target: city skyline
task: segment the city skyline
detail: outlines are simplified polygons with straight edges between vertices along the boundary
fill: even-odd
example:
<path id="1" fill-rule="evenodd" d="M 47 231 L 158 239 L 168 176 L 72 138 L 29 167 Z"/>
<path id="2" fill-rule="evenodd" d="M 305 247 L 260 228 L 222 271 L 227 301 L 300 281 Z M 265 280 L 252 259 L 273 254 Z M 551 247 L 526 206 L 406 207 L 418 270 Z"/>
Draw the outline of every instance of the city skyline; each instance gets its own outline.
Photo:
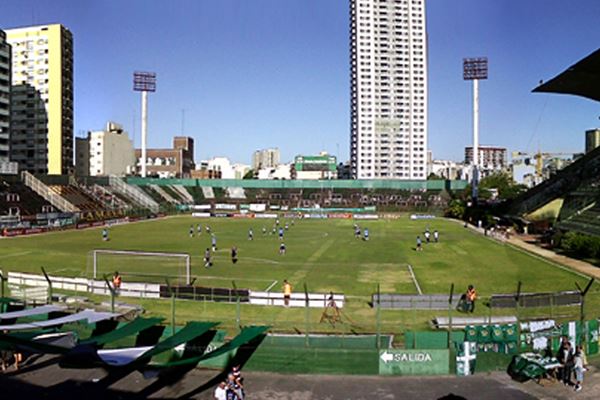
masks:
<path id="1" fill-rule="evenodd" d="M 73 33 L 75 50 L 75 132 L 82 137 L 86 131 L 100 129 L 107 119 L 122 123 L 140 146 L 140 97 L 131 91 L 131 73 L 139 68 L 158 72 L 158 91 L 150 98 L 149 139 L 150 147 L 167 147 L 173 136 L 182 134 L 182 113 L 185 117 L 183 134 L 196 138 L 196 160 L 221 155 L 246 163 L 257 148 L 280 147 L 283 160 L 291 161 L 295 154 L 317 154 L 321 149 L 337 156 L 340 161 L 348 160 L 350 87 L 348 75 L 349 43 L 349 1 L 289 1 L 283 6 L 281 2 L 261 0 L 256 8 L 239 1 L 205 2 L 179 1 L 172 7 L 160 3 L 144 8 L 141 2 L 82 4 L 71 2 L 8 1 L 0 18 L 0 29 L 57 22 L 63 24 Z M 547 80 L 596 49 L 593 19 L 600 9 L 595 1 L 582 1 L 575 4 L 540 1 L 473 1 L 447 2 L 433 0 L 427 1 L 427 27 L 429 35 L 429 146 L 435 158 L 460 159 L 471 138 L 470 91 L 460 74 L 462 57 L 486 55 L 490 60 L 490 79 L 481 85 L 481 143 L 506 147 L 511 151 L 584 151 L 584 131 L 598 126 L 598 111 L 593 102 L 584 99 L 529 93 L 541 79 Z"/>

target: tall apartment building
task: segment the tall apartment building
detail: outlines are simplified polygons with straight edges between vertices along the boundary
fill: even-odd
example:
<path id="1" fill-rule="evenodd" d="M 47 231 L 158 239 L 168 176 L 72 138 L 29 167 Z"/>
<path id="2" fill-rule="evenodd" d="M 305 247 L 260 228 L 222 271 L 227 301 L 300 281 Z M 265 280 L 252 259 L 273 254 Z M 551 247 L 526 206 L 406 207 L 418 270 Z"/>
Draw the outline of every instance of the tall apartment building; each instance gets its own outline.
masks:
<path id="1" fill-rule="evenodd" d="M 356 179 L 426 179 L 427 167 L 427 41 L 425 11 L 425 0 L 350 0 L 351 86 L 351 137 L 350 156 L 352 177 Z"/>
<path id="2" fill-rule="evenodd" d="M 271 148 L 267 149 L 256 150 L 253 154 L 252 161 L 252 168 L 256 173 L 259 169 L 268 168 L 276 168 L 280 163 L 280 150 L 277 148 Z"/>
<path id="3" fill-rule="evenodd" d="M 121 176 L 134 173 L 136 162 L 134 147 L 126 132 L 121 125 L 114 122 L 107 122 L 105 130 L 88 132 L 87 138 L 76 138 L 76 173 L 80 176 L 108 176 L 112 175 Z"/>
<path id="4" fill-rule="evenodd" d="M 11 86 L 11 47 L 6 40 L 6 35 L 4 31 L 0 30 L 0 166 L 9 162 L 9 150 L 10 128 L 10 108 Z"/>
<path id="5" fill-rule="evenodd" d="M 10 29 L 6 30 L 7 38 L 12 47 L 12 85 L 11 118 L 11 160 L 19 162 L 19 168 L 33 173 L 66 174 L 72 171 L 73 167 L 73 41 L 71 31 L 59 24 Z"/>

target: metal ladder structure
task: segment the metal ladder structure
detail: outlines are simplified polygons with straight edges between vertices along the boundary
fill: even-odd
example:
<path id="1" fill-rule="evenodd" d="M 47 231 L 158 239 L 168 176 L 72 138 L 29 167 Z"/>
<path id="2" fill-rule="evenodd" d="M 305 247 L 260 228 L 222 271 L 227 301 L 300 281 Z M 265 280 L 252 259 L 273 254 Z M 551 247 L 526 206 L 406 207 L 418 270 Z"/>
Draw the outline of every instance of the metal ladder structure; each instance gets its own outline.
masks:
<path id="1" fill-rule="evenodd" d="M 153 212 L 159 212 L 159 204 L 155 201 L 148 195 L 136 186 L 127 184 L 121 179 L 115 176 L 109 176 L 109 185 L 117 191 L 132 199 L 145 208 L 146 208 Z"/>
<path id="2" fill-rule="evenodd" d="M 77 213 L 81 211 L 80 209 L 53 191 L 45 184 L 30 173 L 24 170 L 21 174 L 22 180 L 24 184 L 35 192 L 57 209 L 63 212 L 68 212 Z"/>

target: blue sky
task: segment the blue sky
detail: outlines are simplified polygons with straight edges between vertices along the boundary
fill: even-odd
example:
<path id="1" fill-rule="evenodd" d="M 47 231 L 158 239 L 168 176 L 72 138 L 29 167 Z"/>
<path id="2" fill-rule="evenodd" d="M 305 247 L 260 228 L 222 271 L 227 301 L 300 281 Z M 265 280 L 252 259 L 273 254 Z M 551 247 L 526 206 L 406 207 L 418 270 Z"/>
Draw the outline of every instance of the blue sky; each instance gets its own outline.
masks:
<path id="1" fill-rule="evenodd" d="M 349 143 L 349 9 L 347 0 L 172 0 L 168 1 L 120 0 L 2 0 L 0 28 L 61 22 L 73 32 L 75 47 L 75 133 L 80 136 L 90 129 L 101 129 L 107 119 L 123 123 L 139 145 L 140 139 L 140 98 L 132 89 L 132 71 L 147 70 L 158 72 L 158 91 L 150 95 L 149 144 L 154 147 L 169 147 L 173 136 L 182 132 L 182 109 L 184 113 L 184 133 L 196 139 L 196 159 L 224 155 L 235 161 L 249 163 L 253 149 L 279 146 L 284 161 L 298 154 L 311 154 L 325 149 L 347 160 Z M 600 126 L 598 102 L 570 96 L 530 93 L 541 79 L 547 80 L 600 46 L 600 0 L 427 0 L 427 19 L 429 43 L 429 147 L 437 158 L 461 159 L 471 137 L 471 93 L 469 84 L 462 80 L 462 57 L 488 55 L 490 64 L 490 79 L 481 84 L 481 142 L 526 151 L 583 151 L 585 129 Z"/>

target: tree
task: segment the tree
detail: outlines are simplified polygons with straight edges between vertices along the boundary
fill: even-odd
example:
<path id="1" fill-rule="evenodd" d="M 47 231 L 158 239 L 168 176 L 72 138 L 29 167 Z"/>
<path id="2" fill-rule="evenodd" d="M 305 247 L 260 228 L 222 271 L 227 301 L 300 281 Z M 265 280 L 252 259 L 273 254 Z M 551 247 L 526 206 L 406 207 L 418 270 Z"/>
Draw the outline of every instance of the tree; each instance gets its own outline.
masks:
<path id="1" fill-rule="evenodd" d="M 254 170 L 250 169 L 243 177 L 243 179 L 254 179 Z"/>
<path id="2" fill-rule="evenodd" d="M 465 212 L 465 205 L 463 201 L 459 199 L 452 199 L 448 204 L 448 206 L 445 211 L 445 215 L 448 217 L 453 218 L 462 219 Z"/>

